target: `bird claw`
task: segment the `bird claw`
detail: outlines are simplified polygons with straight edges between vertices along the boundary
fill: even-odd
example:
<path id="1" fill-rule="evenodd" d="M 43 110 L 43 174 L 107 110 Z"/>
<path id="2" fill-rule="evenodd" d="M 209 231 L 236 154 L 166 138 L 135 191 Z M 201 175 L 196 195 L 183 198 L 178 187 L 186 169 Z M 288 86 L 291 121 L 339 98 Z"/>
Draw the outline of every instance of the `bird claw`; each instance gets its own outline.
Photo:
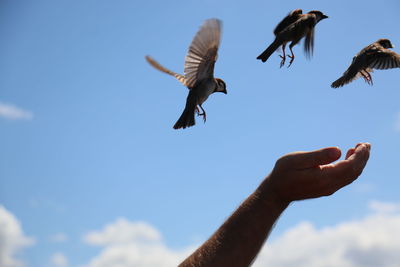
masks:
<path id="1" fill-rule="evenodd" d="M 204 112 L 202 113 L 198 113 L 198 116 L 202 116 L 203 118 L 204 124 L 206 121 L 206 113 Z"/>
<path id="2" fill-rule="evenodd" d="M 285 56 L 279 55 L 282 60 L 281 60 L 280 64 L 280 68 L 282 68 L 284 66 L 286 58 Z"/>
<path id="3" fill-rule="evenodd" d="M 205 110 L 201 107 L 201 105 L 197 106 L 196 105 L 196 109 L 198 116 L 202 116 L 203 118 L 204 124 L 206 121 L 206 114 Z M 201 108 L 202 112 L 201 114 L 200 111 L 199 107 Z"/>
<path id="4" fill-rule="evenodd" d="M 361 72 L 361 74 L 363 77 L 365 82 L 370 85 L 372 86 L 373 84 L 372 76 L 370 75 L 368 71 L 365 71 L 365 73 Z"/>
<path id="5" fill-rule="evenodd" d="M 289 63 L 288 68 L 291 66 L 293 62 L 295 57 L 293 56 L 288 55 L 289 58 L 291 59 Z"/>

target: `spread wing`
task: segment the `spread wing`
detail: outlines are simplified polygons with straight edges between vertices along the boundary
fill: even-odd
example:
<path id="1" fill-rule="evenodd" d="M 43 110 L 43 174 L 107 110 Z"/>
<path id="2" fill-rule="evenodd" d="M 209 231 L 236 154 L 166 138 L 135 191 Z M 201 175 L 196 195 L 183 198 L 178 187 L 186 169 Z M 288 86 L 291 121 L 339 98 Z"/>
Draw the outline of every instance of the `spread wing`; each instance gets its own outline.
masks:
<path id="1" fill-rule="evenodd" d="M 372 55 L 372 59 L 370 64 L 369 65 L 370 68 L 379 69 L 383 69 L 400 68 L 400 55 L 388 49 L 382 49 Z"/>
<path id="2" fill-rule="evenodd" d="M 187 86 L 190 88 L 194 87 L 197 81 L 209 78 L 213 78 L 214 67 L 217 56 L 218 49 L 220 41 L 222 22 L 217 19 L 210 19 L 206 20 L 194 38 L 189 48 L 189 50 L 185 60 L 184 72 Z"/>
<path id="3" fill-rule="evenodd" d="M 400 68 L 400 55 L 389 49 L 382 48 L 381 46 L 377 46 L 375 43 L 368 46 L 362 50 L 354 57 L 352 63 L 343 75 L 343 76 L 334 82 L 330 85 L 335 88 L 340 87 L 360 77 L 368 75 L 368 72 L 373 72 L 373 69 L 381 69 Z"/>
<path id="4" fill-rule="evenodd" d="M 302 15 L 302 11 L 301 9 L 298 9 L 291 11 L 276 27 L 273 32 L 275 36 L 276 35 L 277 35 L 291 24 L 293 23 L 300 18 L 301 13 Z"/>
<path id="5" fill-rule="evenodd" d="M 161 65 L 156 61 L 149 56 L 145 56 L 146 59 L 148 63 L 158 70 L 165 73 L 173 76 L 184 85 L 187 86 L 185 77 L 182 75 L 174 72 L 166 68 Z"/>

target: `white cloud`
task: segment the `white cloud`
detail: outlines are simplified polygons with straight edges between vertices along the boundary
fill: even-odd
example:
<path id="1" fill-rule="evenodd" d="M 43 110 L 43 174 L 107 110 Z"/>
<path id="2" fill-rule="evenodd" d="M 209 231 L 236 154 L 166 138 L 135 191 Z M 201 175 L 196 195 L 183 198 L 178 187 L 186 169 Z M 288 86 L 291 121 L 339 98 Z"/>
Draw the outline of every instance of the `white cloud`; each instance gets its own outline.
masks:
<path id="1" fill-rule="evenodd" d="M 395 119 L 394 127 L 395 131 L 400 132 L 400 112 L 398 112 Z"/>
<path id="2" fill-rule="evenodd" d="M 143 222 L 130 222 L 123 218 L 118 218 L 115 223 L 105 226 L 103 230 L 99 232 L 94 231 L 89 233 L 84 237 L 84 241 L 89 244 L 94 245 L 124 244 L 133 242 L 137 243 L 148 242 L 159 242 L 161 239 L 160 233 L 155 229 L 147 224 Z"/>
<path id="3" fill-rule="evenodd" d="M 304 267 L 336 267 L 381 266 L 390 267 L 399 266 L 400 258 L 400 204 L 371 201 L 369 205 L 371 214 L 361 219 L 345 222 L 332 226 L 319 229 L 309 222 L 303 222 L 285 232 L 283 235 L 272 241 L 267 242 L 252 267 L 272 266 L 277 267 L 289 267 L 293 266 Z M 163 244 L 160 233 L 148 224 L 141 222 L 130 222 L 124 219 L 118 219 L 117 221 L 106 226 L 101 230 L 87 234 L 84 239 L 88 244 L 105 246 L 103 250 L 85 266 L 90 267 L 104 267 L 109 266 L 126 267 L 130 266 L 147 267 L 159 266 L 164 267 L 177 265 L 196 248 L 192 247 L 179 251 L 170 249 Z"/>
<path id="4" fill-rule="evenodd" d="M 67 267 L 68 265 L 68 260 L 64 254 L 59 252 L 53 254 L 50 260 L 51 266 L 56 267 Z"/>
<path id="5" fill-rule="evenodd" d="M 400 205 L 399 203 L 395 203 L 385 202 L 373 200 L 369 204 L 369 208 L 374 211 L 378 213 L 396 213 L 400 212 Z"/>
<path id="6" fill-rule="evenodd" d="M 4 118 L 13 120 L 24 119 L 29 120 L 33 118 L 33 113 L 29 111 L 24 110 L 13 105 L 9 104 L 1 103 L 0 101 L 0 117 L 4 117 Z"/>
<path id="7" fill-rule="evenodd" d="M 57 233 L 53 235 L 52 234 L 49 238 L 49 241 L 55 243 L 62 243 L 67 241 L 68 240 L 68 236 L 66 234 L 62 233 Z"/>
<path id="8" fill-rule="evenodd" d="M 0 206 L 0 267 L 19 267 L 24 266 L 23 262 L 22 262 L 16 258 L 16 254 L 24 247 L 32 245 L 35 241 L 33 239 L 25 236 L 22 231 L 20 223 L 14 215 L 12 214 L 1 205 Z"/>
<path id="9" fill-rule="evenodd" d="M 394 212 L 399 211 L 399 205 L 397 204 L 372 201 L 369 206 L 375 211 L 372 214 L 362 219 L 341 223 L 334 226 L 317 229 L 309 222 L 303 222 L 289 230 L 280 237 L 272 242 L 266 244 L 255 263 L 254 267 L 268 266 L 285 267 L 283 266 L 316 267 L 320 266 L 329 267 L 339 266 L 344 267 L 369 266 L 383 266 L 390 267 L 399 266 L 400 258 L 400 214 Z"/>
<path id="10" fill-rule="evenodd" d="M 160 233 L 153 227 L 143 222 L 131 222 L 125 219 L 121 218 L 106 226 L 101 230 L 88 233 L 83 239 L 87 244 L 104 246 L 104 249 L 85 266 L 91 267 L 105 267 L 109 266 L 124 267 L 132 266 L 139 267 L 164 267 L 175 266 L 194 250 L 194 246 L 183 250 L 174 250 L 170 249 L 163 244 Z"/>

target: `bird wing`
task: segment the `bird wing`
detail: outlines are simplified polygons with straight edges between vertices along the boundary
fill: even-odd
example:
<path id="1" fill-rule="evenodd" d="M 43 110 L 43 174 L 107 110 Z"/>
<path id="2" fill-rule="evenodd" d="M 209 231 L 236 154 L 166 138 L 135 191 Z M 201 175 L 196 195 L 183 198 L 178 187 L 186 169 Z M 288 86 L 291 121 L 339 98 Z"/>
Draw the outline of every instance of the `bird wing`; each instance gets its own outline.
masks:
<path id="1" fill-rule="evenodd" d="M 150 65 L 151 65 L 158 70 L 165 73 L 173 76 L 184 85 L 187 86 L 185 77 L 182 75 L 174 72 L 166 68 L 159 64 L 159 63 L 149 56 L 145 56 L 145 58 Z"/>
<path id="2" fill-rule="evenodd" d="M 344 85 L 360 77 L 362 77 L 368 72 L 373 72 L 373 69 L 381 69 L 400 68 L 400 55 L 389 49 L 382 48 L 382 47 L 374 43 L 366 47 L 362 50 L 354 57 L 352 62 L 348 69 L 344 73 L 339 79 L 332 83 L 332 87 L 336 88 Z"/>
<path id="3" fill-rule="evenodd" d="M 399 68 L 400 66 L 400 55 L 388 49 L 381 49 L 374 53 L 371 57 L 371 62 L 369 65 L 370 68 L 379 69 L 384 69 Z"/>
<path id="4" fill-rule="evenodd" d="M 312 56 L 314 47 L 314 41 L 315 31 L 313 26 L 307 33 L 305 37 L 304 44 L 304 51 L 307 58 L 309 58 Z"/>
<path id="5" fill-rule="evenodd" d="M 220 42 L 221 30 L 222 22 L 217 19 L 210 19 L 205 21 L 205 22 L 197 33 L 192 42 L 185 60 L 184 70 L 186 82 L 188 87 L 191 88 L 200 80 L 207 78 L 213 78 L 214 66 L 217 59 L 217 55 L 218 49 Z"/>
<path id="6" fill-rule="evenodd" d="M 316 20 L 315 15 L 305 14 L 300 16 L 297 20 L 284 29 L 279 35 L 285 35 L 290 34 L 291 36 L 295 36 L 299 38 L 302 38 L 308 31 L 314 27 Z"/>
<path id="7" fill-rule="evenodd" d="M 273 32 L 275 36 L 276 35 L 277 35 L 291 24 L 293 23 L 300 18 L 301 13 L 302 15 L 302 11 L 301 9 L 298 9 L 291 11 L 276 27 Z"/>

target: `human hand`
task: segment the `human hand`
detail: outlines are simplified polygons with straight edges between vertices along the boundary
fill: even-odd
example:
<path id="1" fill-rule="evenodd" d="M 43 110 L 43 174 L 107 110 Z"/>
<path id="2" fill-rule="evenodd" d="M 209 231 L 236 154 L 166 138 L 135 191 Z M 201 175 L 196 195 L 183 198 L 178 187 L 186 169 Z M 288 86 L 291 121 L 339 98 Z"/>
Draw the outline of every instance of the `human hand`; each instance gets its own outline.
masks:
<path id="1" fill-rule="evenodd" d="M 266 181 L 268 183 L 269 191 L 274 193 L 276 200 L 286 203 L 296 200 L 300 200 L 330 195 L 338 190 L 354 181 L 362 172 L 368 160 L 371 147 L 369 143 L 359 143 L 356 147 L 348 150 L 345 159 L 336 163 L 332 163 L 340 158 L 341 154 L 341 150 L 336 147 L 331 147 L 309 152 L 296 152 L 290 153 L 282 157 L 277 161 L 273 170 Z"/>

